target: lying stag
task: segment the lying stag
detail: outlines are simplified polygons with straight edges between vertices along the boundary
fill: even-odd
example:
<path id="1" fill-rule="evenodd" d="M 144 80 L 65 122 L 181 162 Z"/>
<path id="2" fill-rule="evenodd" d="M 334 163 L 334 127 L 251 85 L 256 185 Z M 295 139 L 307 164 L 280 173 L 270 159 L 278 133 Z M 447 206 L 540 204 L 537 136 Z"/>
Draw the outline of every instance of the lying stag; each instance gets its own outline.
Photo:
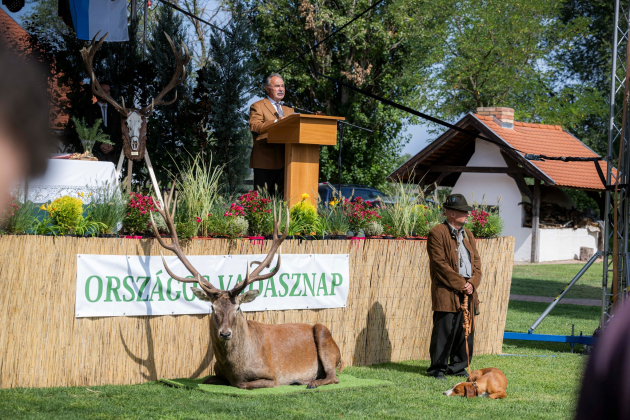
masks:
<path id="1" fill-rule="evenodd" d="M 251 262 L 258 265 L 250 275 L 248 265 L 245 279 L 229 291 L 218 290 L 192 266 L 181 249 L 173 222 L 173 216 L 167 212 L 173 197 L 169 197 L 164 208 L 156 209 L 166 222 L 172 239 L 171 244 L 164 243 L 152 222 L 158 240 L 162 247 L 174 252 L 194 278 L 180 277 L 171 272 L 163 258 L 164 267 L 172 278 L 184 283 L 198 283 L 202 289 L 192 287 L 193 292 L 199 299 L 212 302 L 210 329 L 211 342 L 216 360 L 215 375 L 204 380 L 206 384 L 228 384 L 245 389 L 276 387 L 280 385 L 298 385 L 307 384 L 309 389 L 333 383 L 339 383 L 335 368 L 343 369 L 340 351 L 328 328 L 321 324 L 292 324 L 268 325 L 245 319 L 239 305 L 254 301 L 260 291 L 255 289 L 242 294 L 243 290 L 253 282 L 270 278 L 278 273 L 281 260 L 279 248 L 286 237 L 289 223 L 287 210 L 287 225 L 282 236 L 278 238 L 281 210 L 277 213 L 274 205 L 274 230 L 271 250 L 262 262 Z M 271 273 L 260 275 L 262 270 L 270 265 L 277 250 L 279 263 Z"/>

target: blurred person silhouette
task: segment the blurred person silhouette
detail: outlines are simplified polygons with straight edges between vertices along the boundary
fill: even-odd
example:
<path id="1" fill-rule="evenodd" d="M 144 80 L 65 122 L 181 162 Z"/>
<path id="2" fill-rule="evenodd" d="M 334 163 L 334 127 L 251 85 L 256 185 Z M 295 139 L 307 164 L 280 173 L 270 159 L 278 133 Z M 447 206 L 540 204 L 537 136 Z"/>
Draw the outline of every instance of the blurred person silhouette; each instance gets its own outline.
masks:
<path id="1" fill-rule="evenodd" d="M 47 89 L 47 80 L 44 72 L 35 60 L 25 60 L 12 52 L 0 36 L 0 210 L 4 209 L 11 201 L 11 187 L 26 178 L 43 174 L 47 167 L 52 137 L 49 125 L 49 101 Z"/>
<path id="2" fill-rule="evenodd" d="M 87 108 L 85 117 L 88 126 L 92 127 L 98 119 L 102 120 L 101 130 L 109 136 L 114 145 L 110 145 L 96 142 L 92 150 L 94 156 L 100 161 L 108 161 L 116 164 L 119 160 L 123 145 L 121 119 L 121 114 L 112 107 L 101 97 L 97 96 L 94 104 Z M 111 96 L 111 83 L 107 80 L 100 83 L 105 94 Z"/>
<path id="3" fill-rule="evenodd" d="M 598 339 L 590 356 L 583 378 L 582 385 L 575 418 L 579 420 L 596 419 L 604 419 L 609 420 L 630 418 L 630 303 L 616 307 L 614 316 L 604 331 Z"/>

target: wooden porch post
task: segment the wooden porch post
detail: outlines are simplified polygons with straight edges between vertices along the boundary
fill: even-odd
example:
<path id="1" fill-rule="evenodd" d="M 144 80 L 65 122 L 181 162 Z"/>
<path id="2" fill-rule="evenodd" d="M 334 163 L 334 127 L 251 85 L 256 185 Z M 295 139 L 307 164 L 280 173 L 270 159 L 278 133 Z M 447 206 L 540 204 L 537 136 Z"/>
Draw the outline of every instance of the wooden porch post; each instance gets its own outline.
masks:
<path id="1" fill-rule="evenodd" d="M 541 194 L 540 190 L 540 186 L 541 182 L 540 179 L 534 179 L 534 184 L 532 206 L 532 232 L 531 255 L 531 262 L 535 263 L 539 262 L 539 223 Z"/>

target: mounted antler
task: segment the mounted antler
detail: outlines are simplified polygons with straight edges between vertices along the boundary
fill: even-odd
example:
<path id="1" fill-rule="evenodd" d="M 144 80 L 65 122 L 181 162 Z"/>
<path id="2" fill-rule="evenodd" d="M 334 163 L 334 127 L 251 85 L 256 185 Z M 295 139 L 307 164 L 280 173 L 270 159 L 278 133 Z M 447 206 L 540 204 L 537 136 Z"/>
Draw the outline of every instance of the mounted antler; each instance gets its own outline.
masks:
<path id="1" fill-rule="evenodd" d="M 173 103 L 177 100 L 177 91 L 174 97 L 171 101 L 162 101 L 162 99 L 166 94 L 184 81 L 186 77 L 186 65 L 190 62 L 191 57 L 185 44 L 182 43 L 176 48 L 171 38 L 165 33 L 165 35 L 169 43 L 177 61 L 174 75 L 168 85 L 160 92 L 156 98 L 152 99 L 151 104 L 141 109 L 140 113 L 146 117 L 152 113 L 155 105 L 169 105 Z M 181 51 L 182 47 L 184 52 L 182 57 Z"/>
<path id="2" fill-rule="evenodd" d="M 176 202 L 173 204 L 173 193 L 175 189 L 176 180 L 174 180 L 171 190 L 165 201 L 165 208 L 160 208 L 159 203 L 155 202 L 158 213 L 162 216 L 166 223 L 170 233 L 172 242 L 168 246 L 162 239 L 157 229 L 152 212 L 150 214 L 152 225 L 157 239 L 162 247 L 175 253 L 179 259 L 194 277 L 193 279 L 177 276 L 170 270 L 165 261 L 162 254 L 163 263 L 166 270 L 171 277 L 176 280 L 185 283 L 198 283 L 205 292 L 212 294 L 218 293 L 222 290 L 216 288 L 197 271 L 187 259 L 180 246 L 173 220 L 174 218 Z M 172 207 L 171 214 L 168 213 L 172 203 Z"/>
<path id="3" fill-rule="evenodd" d="M 262 262 L 252 262 L 252 264 L 259 264 L 250 275 L 249 270 L 249 263 L 247 267 L 246 278 L 229 291 L 230 296 L 233 297 L 237 296 L 249 285 L 254 282 L 270 278 L 276 275 L 280 269 L 281 261 L 281 255 L 280 248 L 288 233 L 289 227 L 289 211 L 287 207 L 286 212 L 287 210 L 286 226 L 284 232 L 280 238 L 278 236 L 279 230 L 279 226 L 281 222 L 281 217 L 282 209 L 278 209 L 277 215 L 276 212 L 275 201 L 274 204 L 273 212 L 274 216 L 274 220 L 273 243 L 269 252 Z M 278 262 L 276 267 L 269 273 L 261 276 L 260 273 L 264 268 L 268 268 L 273 260 L 274 256 L 278 251 Z"/>
<path id="4" fill-rule="evenodd" d="M 124 105 L 124 99 L 123 102 L 123 107 L 119 104 L 110 96 L 104 92 L 100 84 L 96 78 L 93 69 L 93 61 L 95 54 L 109 34 L 107 32 L 97 43 L 96 39 L 100 33 L 100 30 L 92 40 L 89 47 L 85 47 L 80 50 L 82 57 L 91 79 L 92 89 L 93 94 L 101 98 L 114 107 L 117 111 L 126 116 L 128 113 Z"/>

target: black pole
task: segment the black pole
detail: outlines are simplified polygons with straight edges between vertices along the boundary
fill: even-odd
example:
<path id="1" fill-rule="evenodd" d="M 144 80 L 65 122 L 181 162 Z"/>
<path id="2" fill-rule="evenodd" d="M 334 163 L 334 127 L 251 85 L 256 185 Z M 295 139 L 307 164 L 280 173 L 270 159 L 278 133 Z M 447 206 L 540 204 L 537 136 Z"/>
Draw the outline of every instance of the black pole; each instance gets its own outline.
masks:
<path id="1" fill-rule="evenodd" d="M 340 134 L 339 138 L 338 161 L 338 195 L 337 200 L 340 201 L 341 199 L 341 165 L 342 159 L 341 155 L 343 142 L 344 132 L 344 126 L 343 121 L 338 120 L 337 123 L 338 129 Z"/>
<path id="2" fill-rule="evenodd" d="M 341 200 L 341 159 L 342 161 L 341 155 L 342 147 L 343 143 L 344 131 L 346 125 L 366 131 L 372 134 L 372 130 L 362 127 L 340 120 L 338 120 L 337 123 L 338 130 L 340 134 L 339 139 L 339 143 L 338 166 L 338 200 Z"/>
<path id="3" fill-rule="evenodd" d="M 147 22 L 147 18 L 148 0 L 144 0 L 144 19 L 143 40 L 143 61 L 145 61 L 146 45 L 146 38 Z"/>

